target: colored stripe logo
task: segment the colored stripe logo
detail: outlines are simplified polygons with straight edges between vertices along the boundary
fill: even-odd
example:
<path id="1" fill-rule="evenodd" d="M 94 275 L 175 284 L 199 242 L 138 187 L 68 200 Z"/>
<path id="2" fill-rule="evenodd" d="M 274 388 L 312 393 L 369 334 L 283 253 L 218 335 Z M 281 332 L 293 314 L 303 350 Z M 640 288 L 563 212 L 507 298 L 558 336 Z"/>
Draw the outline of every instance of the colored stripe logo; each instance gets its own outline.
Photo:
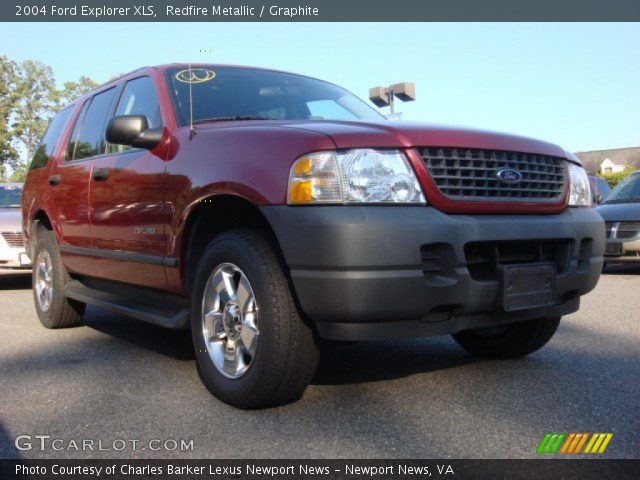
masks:
<path id="1" fill-rule="evenodd" d="M 590 454 L 602 454 L 605 450 L 613 437 L 613 433 L 571 433 L 567 434 L 550 432 L 545 434 L 537 448 L 537 454 L 553 454 L 557 453 L 566 454 L 577 454 L 581 453 Z"/>

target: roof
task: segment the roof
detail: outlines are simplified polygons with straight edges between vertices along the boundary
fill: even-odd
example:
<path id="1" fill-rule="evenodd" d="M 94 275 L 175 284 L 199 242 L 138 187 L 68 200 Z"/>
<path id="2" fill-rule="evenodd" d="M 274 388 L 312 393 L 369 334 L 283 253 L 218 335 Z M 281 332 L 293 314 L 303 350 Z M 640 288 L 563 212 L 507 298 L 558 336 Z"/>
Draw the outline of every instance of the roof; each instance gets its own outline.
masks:
<path id="1" fill-rule="evenodd" d="M 316 78 L 292 72 L 281 70 L 261 67 L 227 64 L 204 63 L 200 62 L 196 63 L 180 63 L 171 63 L 140 67 L 133 70 L 110 79 L 96 87 L 90 91 L 74 99 L 63 108 L 66 108 L 81 99 L 89 97 L 111 85 L 131 75 L 148 70 L 155 69 L 162 71 L 171 68 L 213 68 L 228 67 L 246 69 L 259 70 L 271 72 L 283 73 L 317 80 Z M 324 83 L 332 83 L 326 81 Z"/>
<path id="2" fill-rule="evenodd" d="M 621 148 L 605 150 L 601 150 L 582 152 L 576 152 L 575 154 L 583 163 L 586 170 L 591 173 L 596 173 L 601 163 L 607 158 L 617 165 L 627 165 L 631 167 L 635 170 L 640 168 L 640 147 L 628 147 L 626 148 Z"/>

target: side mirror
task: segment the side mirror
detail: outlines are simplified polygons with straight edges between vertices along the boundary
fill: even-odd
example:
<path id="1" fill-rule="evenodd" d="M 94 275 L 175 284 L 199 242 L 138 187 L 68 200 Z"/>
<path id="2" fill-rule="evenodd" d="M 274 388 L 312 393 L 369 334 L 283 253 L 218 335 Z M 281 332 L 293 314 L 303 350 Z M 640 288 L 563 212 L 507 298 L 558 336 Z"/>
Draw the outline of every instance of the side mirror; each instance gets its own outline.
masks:
<path id="1" fill-rule="evenodd" d="M 150 150 L 156 147 L 160 142 L 162 138 L 162 128 L 154 129 L 149 129 L 147 120 L 144 115 L 123 115 L 114 117 L 107 124 L 105 136 L 107 141 L 110 143 L 129 146 L 136 148 L 142 148 Z"/>
<path id="2" fill-rule="evenodd" d="M 596 205 L 600 205 L 603 201 L 604 199 L 602 195 L 598 194 L 595 199 Z"/>

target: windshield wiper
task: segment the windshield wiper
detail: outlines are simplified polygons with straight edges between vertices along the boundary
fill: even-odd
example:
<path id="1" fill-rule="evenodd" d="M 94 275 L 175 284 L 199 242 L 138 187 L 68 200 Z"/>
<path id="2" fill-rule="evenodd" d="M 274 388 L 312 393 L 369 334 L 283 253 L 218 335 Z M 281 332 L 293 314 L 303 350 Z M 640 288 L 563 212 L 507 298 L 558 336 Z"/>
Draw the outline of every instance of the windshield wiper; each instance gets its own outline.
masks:
<path id="1" fill-rule="evenodd" d="M 232 121 L 255 120 L 278 120 L 274 118 L 255 115 L 239 115 L 237 116 L 223 116 L 211 117 L 203 119 L 196 120 L 192 123 L 196 124 L 212 122 L 225 121 Z"/>

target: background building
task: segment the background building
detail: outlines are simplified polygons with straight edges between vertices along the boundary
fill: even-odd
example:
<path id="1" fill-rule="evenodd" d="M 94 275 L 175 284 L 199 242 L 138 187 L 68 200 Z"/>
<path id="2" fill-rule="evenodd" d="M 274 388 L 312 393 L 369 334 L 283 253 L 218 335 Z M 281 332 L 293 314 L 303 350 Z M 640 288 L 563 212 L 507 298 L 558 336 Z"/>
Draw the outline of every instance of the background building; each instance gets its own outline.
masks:
<path id="1" fill-rule="evenodd" d="M 628 148 L 622 148 L 606 150 L 602 150 L 583 152 L 575 152 L 583 163 L 584 167 L 588 172 L 593 174 L 598 173 L 616 173 L 624 170 L 626 165 L 633 170 L 640 170 L 640 147 L 630 147 Z"/>

